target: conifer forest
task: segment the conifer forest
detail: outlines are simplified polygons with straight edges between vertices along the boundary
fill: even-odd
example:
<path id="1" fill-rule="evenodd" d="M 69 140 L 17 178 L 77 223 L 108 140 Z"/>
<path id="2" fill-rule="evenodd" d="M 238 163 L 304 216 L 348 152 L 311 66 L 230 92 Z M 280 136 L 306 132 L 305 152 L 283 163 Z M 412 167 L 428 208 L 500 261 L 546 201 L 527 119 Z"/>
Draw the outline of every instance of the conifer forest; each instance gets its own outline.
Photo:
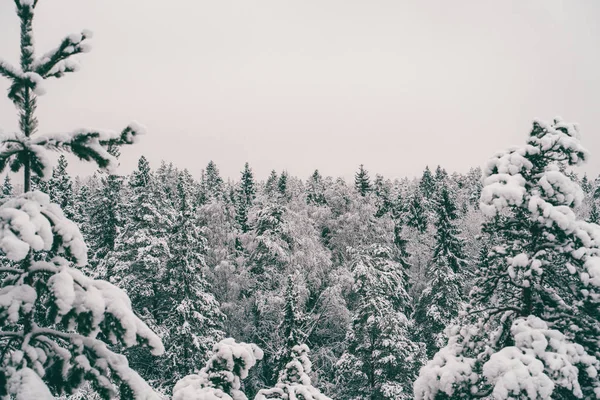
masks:
<path id="1" fill-rule="evenodd" d="M 38 98 L 76 73 L 92 38 L 90 30 L 69 35 L 48 53 L 37 51 L 33 28 L 39 0 L 14 0 L 14 17 L 20 21 L 19 65 L 0 60 L 0 75 L 9 82 L 8 97 L 13 104 L 20 130 L 1 133 L 0 166 L 3 172 L 0 199 L 0 398 L 21 400 L 72 399 L 275 400 L 597 399 L 600 389 L 600 178 L 582 173 L 579 166 L 600 153 L 584 148 L 586 132 L 564 119 L 534 120 L 518 145 L 489 155 L 487 164 L 461 173 L 433 164 L 416 177 L 385 177 L 357 162 L 353 180 L 327 176 L 315 169 L 311 176 L 293 176 L 285 170 L 273 170 L 266 180 L 257 178 L 251 164 L 241 161 L 237 179 L 224 178 L 215 162 L 198 166 L 200 177 L 168 160 L 153 166 L 143 155 L 131 174 L 117 169 L 122 150 L 154 134 L 135 121 L 119 131 L 77 128 L 69 132 L 47 133 L 38 128 Z M 69 163 L 92 163 L 97 171 L 87 176 L 69 173 Z"/>

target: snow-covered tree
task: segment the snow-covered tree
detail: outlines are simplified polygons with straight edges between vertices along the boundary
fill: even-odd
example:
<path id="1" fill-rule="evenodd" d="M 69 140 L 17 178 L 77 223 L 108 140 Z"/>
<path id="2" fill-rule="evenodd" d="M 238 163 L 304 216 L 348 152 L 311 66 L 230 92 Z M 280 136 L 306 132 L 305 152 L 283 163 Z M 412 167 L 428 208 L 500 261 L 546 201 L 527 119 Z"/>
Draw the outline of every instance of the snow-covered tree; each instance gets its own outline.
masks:
<path id="1" fill-rule="evenodd" d="M 288 173 L 284 170 L 279 177 L 277 184 L 277 188 L 280 195 L 284 197 L 287 195 L 288 187 Z"/>
<path id="2" fill-rule="evenodd" d="M 269 196 L 274 196 L 277 191 L 278 190 L 277 185 L 279 178 L 276 171 L 272 170 L 265 184 L 265 186 L 264 190 L 266 195 Z"/>
<path id="3" fill-rule="evenodd" d="M 412 383 L 422 361 L 422 351 L 420 345 L 412 341 L 410 337 L 411 323 L 407 317 L 410 312 L 410 299 L 406 290 L 408 278 L 401 266 L 394 262 L 391 250 L 379 245 L 373 245 L 356 252 L 352 264 L 354 283 L 351 297 L 351 308 L 353 312 L 353 319 L 347 338 L 347 349 L 338 362 L 340 397 L 349 400 L 368 399 L 412 399 Z"/>
<path id="4" fill-rule="evenodd" d="M 290 360 L 283 370 L 275 387 L 271 389 L 261 389 L 256 396 L 254 400 L 331 400 L 312 385 L 311 379 L 309 375 L 311 372 L 312 364 L 308 356 L 309 347 L 305 344 L 295 346 L 291 349 Z"/>
<path id="5" fill-rule="evenodd" d="M 9 174 L 7 174 L 4 179 L 2 188 L 1 193 L 2 198 L 9 198 L 13 196 L 13 191 L 14 189 Z"/>
<path id="6" fill-rule="evenodd" d="M 53 170 L 52 175 L 47 184 L 48 195 L 49 195 L 52 202 L 58 204 L 64 212 L 66 217 L 73 220 L 74 214 L 74 207 L 73 184 L 70 176 L 67 171 L 68 163 L 64 155 L 60 155 L 57 165 Z"/>
<path id="7" fill-rule="evenodd" d="M 213 161 L 210 161 L 207 166 L 205 171 L 204 178 L 204 189 L 206 193 L 208 199 L 215 199 L 223 197 L 224 184 L 223 180 L 220 175 L 219 171 L 216 165 Z"/>
<path id="8" fill-rule="evenodd" d="M 466 263 L 463 252 L 463 243 L 456 225 L 457 213 L 453 192 L 444 184 L 440 191 L 438 203 L 436 208 L 437 218 L 435 225 L 435 246 L 433 250 L 433 255 L 426 271 L 427 283 L 418 300 L 415 309 L 414 317 L 418 335 L 427 345 L 427 352 L 429 356 L 435 354 L 444 343 L 442 334 L 444 330 L 458 315 L 464 301 L 463 290 L 466 275 L 464 269 Z"/>
<path id="9" fill-rule="evenodd" d="M 198 374 L 189 375 L 178 381 L 173 390 L 173 400 L 248 400 L 246 396 L 241 390 L 241 381 L 247 377 L 249 371 L 263 356 L 262 350 L 253 344 L 241 343 L 236 343 L 234 339 L 228 338 L 214 345 L 213 354 L 204 368 L 200 370 Z"/>
<path id="10" fill-rule="evenodd" d="M 557 119 L 551 124 L 535 121 L 526 145 L 496 155 L 488 164 L 480 208 L 489 218 L 483 227 L 490 237 L 492 246 L 485 263 L 480 263 L 469 307 L 460 325 L 448 329 L 450 340 L 422 370 L 415 384 L 415 398 L 420 399 L 449 398 L 457 399 L 478 398 L 512 399 L 517 398 L 548 399 L 598 398 L 600 394 L 598 375 L 600 364 L 598 360 L 600 325 L 598 304 L 600 280 L 600 230 L 598 226 L 578 219 L 571 209 L 582 201 L 581 188 L 564 173 L 568 166 L 579 165 L 587 158 L 587 153 L 580 143 L 577 127 Z"/>
<path id="11" fill-rule="evenodd" d="M 242 172 L 241 180 L 237 189 L 235 205 L 236 205 L 237 221 L 241 228 L 242 232 L 246 232 L 249 230 L 248 221 L 248 212 L 256 196 L 256 191 L 254 177 L 251 169 L 248 163 L 245 163 L 244 169 Z"/>
<path id="12" fill-rule="evenodd" d="M 213 346 L 225 336 L 221 330 L 223 316 L 205 278 L 205 239 L 202 235 L 193 204 L 194 195 L 192 178 L 187 171 L 183 171 L 178 177 L 178 196 L 180 200 L 179 208 L 174 227 L 169 239 L 171 256 L 166 265 L 164 288 L 165 293 L 161 294 L 162 301 L 166 304 L 168 316 L 164 318 L 166 361 L 161 362 L 167 383 L 177 381 L 197 369 L 205 361 Z"/>
<path id="13" fill-rule="evenodd" d="M 405 217 L 405 223 L 407 226 L 415 228 L 418 231 L 422 233 L 426 231 L 428 223 L 428 212 L 425 208 L 423 198 L 419 190 L 415 190 L 411 196 L 408 200 L 406 204 Z"/>
<path id="14" fill-rule="evenodd" d="M 284 315 L 283 320 L 280 326 L 280 330 L 284 339 L 283 346 L 276 355 L 274 363 L 277 368 L 277 374 L 284 369 L 287 364 L 291 361 L 293 349 L 299 345 L 305 344 L 307 338 L 306 331 L 306 317 L 299 308 L 299 297 L 296 285 L 293 275 L 289 275 L 287 281 L 285 297 Z"/>
<path id="15" fill-rule="evenodd" d="M 358 171 L 356 172 L 355 177 L 354 185 L 356 190 L 364 197 L 365 196 L 372 191 L 371 183 L 368 171 L 364 168 L 363 164 L 361 164 Z"/>
<path id="16" fill-rule="evenodd" d="M 325 198 L 324 194 L 325 190 L 322 177 L 318 170 L 315 170 L 309 179 L 307 183 L 306 197 L 309 204 L 320 205 L 325 205 Z"/>
<path id="17" fill-rule="evenodd" d="M 427 165 L 419 182 L 419 189 L 421 193 L 426 200 L 433 199 L 435 195 L 436 191 L 436 181 L 428 166 Z"/>
<path id="18" fill-rule="evenodd" d="M 87 248 L 78 227 L 66 217 L 58 205 L 51 203 L 49 196 L 43 193 L 30 191 L 32 176 L 49 177 L 52 168 L 49 153 L 54 150 L 67 151 L 86 161 L 95 161 L 100 168 L 112 170 L 118 163 L 107 151 L 109 145 L 131 144 L 140 131 L 139 125 L 132 125 L 119 134 L 113 132 L 81 129 L 71 133 L 37 134 L 38 122 L 35 115 L 37 96 L 43 94 L 43 81 L 52 78 L 59 78 L 79 68 L 72 56 L 87 51 L 90 32 L 66 36 L 58 47 L 36 58 L 33 36 L 33 21 L 37 0 L 16 0 L 15 4 L 21 27 L 21 47 L 20 68 L 15 67 L 4 61 L 0 61 L 0 74 L 11 81 L 9 96 L 19 112 L 20 132 L 2 134 L 0 145 L 0 171 L 9 166 L 13 172 L 24 170 L 24 194 L 8 200 L 0 206 L 0 250 L 12 263 L 1 268 L 0 293 L 0 338 L 3 348 L 0 361 L 0 392 L 2 396 L 20 399 L 52 399 L 56 395 L 72 392 L 85 381 L 89 381 L 93 389 L 106 398 L 117 397 L 139 399 L 159 399 L 157 395 L 140 376 L 128 366 L 127 359 L 110 349 L 117 344 L 128 347 L 138 344 L 147 344 L 155 355 L 164 351 L 161 341 L 132 311 L 130 301 L 124 292 L 107 282 L 90 279 L 79 268 L 87 265 Z"/>

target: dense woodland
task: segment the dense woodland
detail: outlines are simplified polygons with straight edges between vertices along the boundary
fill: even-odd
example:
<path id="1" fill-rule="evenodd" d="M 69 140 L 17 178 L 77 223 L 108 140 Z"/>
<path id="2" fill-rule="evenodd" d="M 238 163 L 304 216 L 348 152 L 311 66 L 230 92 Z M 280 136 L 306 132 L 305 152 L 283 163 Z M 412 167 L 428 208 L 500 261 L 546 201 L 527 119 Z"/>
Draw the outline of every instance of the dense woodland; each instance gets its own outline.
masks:
<path id="1" fill-rule="evenodd" d="M 36 58 L 32 29 L 36 0 L 14 0 L 21 27 L 20 68 L 0 60 L 0 74 L 12 82 L 8 95 L 18 111 L 20 130 L 1 136 L 0 167 L 6 172 L 0 198 L 0 397 L 17 399 L 94 398 L 204 400 L 511 399 L 600 399 L 600 213 L 600 178 L 579 177 L 573 170 L 590 156 L 582 146 L 577 126 L 557 119 L 550 123 L 535 121 L 524 144 L 496 154 L 484 168 L 450 174 L 442 167 L 426 168 L 418 179 L 388 179 L 359 166 L 353 182 L 322 176 L 317 169 L 310 177 L 292 177 L 285 171 L 273 171 L 267 179 L 259 182 L 246 162 L 238 180 L 225 182 L 214 162 L 199 168 L 199 178 L 166 162 L 153 170 L 144 156 L 129 176 L 118 175 L 119 147 L 134 144 L 145 130 L 134 122 L 120 132 L 86 129 L 56 134 L 39 134 L 35 110 L 45 80 L 61 78 L 78 69 L 71 56 L 88 51 L 89 31 L 67 36 L 56 49 Z M 92 177 L 71 177 L 63 154 L 52 167 L 56 152 L 66 152 L 99 166 Z M 14 188 L 10 177 L 23 172 L 23 187 Z"/>

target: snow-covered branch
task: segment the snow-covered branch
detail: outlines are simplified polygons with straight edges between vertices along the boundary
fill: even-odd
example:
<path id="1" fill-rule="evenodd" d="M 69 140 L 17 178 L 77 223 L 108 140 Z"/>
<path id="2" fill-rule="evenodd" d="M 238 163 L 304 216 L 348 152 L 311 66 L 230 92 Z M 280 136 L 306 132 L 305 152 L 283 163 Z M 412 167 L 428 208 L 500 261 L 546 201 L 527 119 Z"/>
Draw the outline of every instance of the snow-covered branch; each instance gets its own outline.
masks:
<path id="1" fill-rule="evenodd" d="M 70 72 L 76 72 L 79 68 L 79 64 L 75 61 L 71 59 L 71 56 L 81 53 L 89 52 L 91 48 L 89 40 L 93 35 L 91 31 L 85 30 L 78 34 L 72 34 L 63 39 L 59 46 L 45 54 L 33 63 L 32 69 L 38 74 L 44 78 L 51 78 L 49 77 L 59 78 Z"/>

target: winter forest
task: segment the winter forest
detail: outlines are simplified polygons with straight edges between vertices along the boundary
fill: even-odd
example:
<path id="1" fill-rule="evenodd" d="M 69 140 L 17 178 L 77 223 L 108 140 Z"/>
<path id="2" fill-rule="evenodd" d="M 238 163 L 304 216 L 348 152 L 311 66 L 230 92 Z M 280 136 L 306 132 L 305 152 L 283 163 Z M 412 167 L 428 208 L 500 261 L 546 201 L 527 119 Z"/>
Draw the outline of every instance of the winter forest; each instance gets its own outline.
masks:
<path id="1" fill-rule="evenodd" d="M 521 145 L 491 154 L 489 163 L 462 174 L 437 165 L 426 168 L 418 178 L 388 179 L 358 164 L 352 181 L 322 175 L 318 170 L 304 178 L 273 170 L 267 180 L 258 180 L 247 162 L 236 180 L 223 179 L 215 162 L 201 167 L 201 179 L 167 161 L 154 169 L 143 155 L 131 175 L 118 172 L 120 149 L 152 135 L 136 122 L 119 131 L 82 129 L 56 134 L 38 133 L 37 98 L 45 93 L 45 81 L 67 78 L 80 68 L 76 58 L 89 50 L 90 31 L 70 35 L 48 53 L 36 53 L 32 28 L 38 0 L 15 0 L 16 17 L 20 20 L 20 66 L 0 60 L 0 74 L 11 82 L 8 96 L 15 107 L 20 131 L 1 133 L 0 164 L 4 174 L 0 195 L 0 398 L 31 399 L 318 400 L 465 399 L 600 399 L 600 177 L 589 177 L 576 168 L 593 155 L 583 147 L 578 126 L 558 118 L 548 122 L 534 120 Z M 90 176 L 70 176 L 68 161 L 96 163 L 98 170 Z"/>

